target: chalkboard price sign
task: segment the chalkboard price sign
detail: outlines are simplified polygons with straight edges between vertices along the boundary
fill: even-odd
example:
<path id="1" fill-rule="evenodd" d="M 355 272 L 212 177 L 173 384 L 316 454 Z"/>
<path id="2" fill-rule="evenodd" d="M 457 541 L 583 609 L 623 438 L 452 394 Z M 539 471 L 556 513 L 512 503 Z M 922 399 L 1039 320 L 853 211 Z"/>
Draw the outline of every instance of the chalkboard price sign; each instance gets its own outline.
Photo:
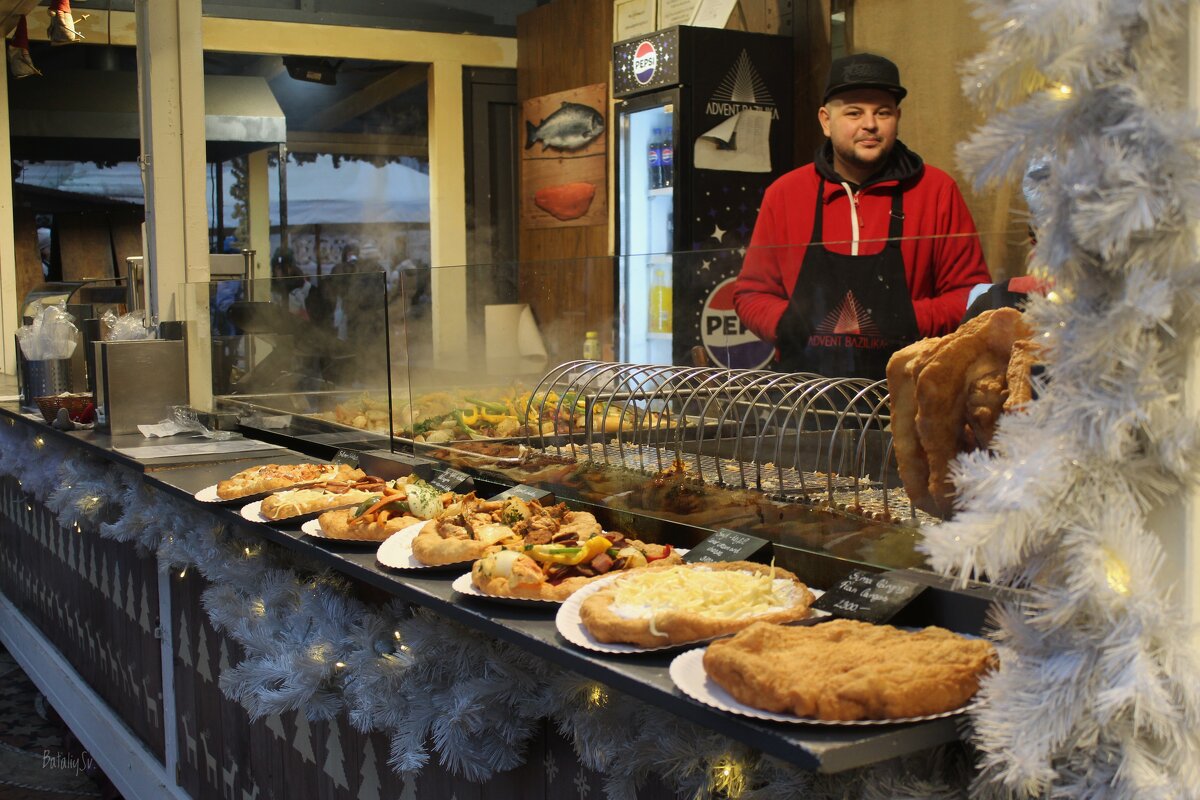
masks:
<path id="1" fill-rule="evenodd" d="M 519 484 L 491 498 L 491 500 L 502 500 L 513 497 L 528 501 L 536 500 L 543 506 L 554 505 L 555 497 L 553 493 L 544 489 L 524 484 Z"/>
<path id="2" fill-rule="evenodd" d="M 750 560 L 768 561 L 771 553 L 771 542 L 767 540 L 722 527 L 684 555 L 684 561 L 689 563 L 704 562 L 708 563 Z"/>
<path id="3" fill-rule="evenodd" d="M 446 469 L 436 474 L 429 483 L 442 492 L 467 492 L 473 485 L 473 479 L 464 472 L 454 469 Z"/>
<path id="4" fill-rule="evenodd" d="M 333 459 L 333 463 L 338 464 L 344 464 L 353 468 L 357 468 L 359 464 L 360 456 L 358 452 L 343 449 L 339 449 Z"/>
<path id="5" fill-rule="evenodd" d="M 927 587 L 893 573 L 874 574 L 855 569 L 827 591 L 812 604 L 814 609 L 826 611 L 835 616 L 875 623 L 885 623 L 916 598 Z"/>

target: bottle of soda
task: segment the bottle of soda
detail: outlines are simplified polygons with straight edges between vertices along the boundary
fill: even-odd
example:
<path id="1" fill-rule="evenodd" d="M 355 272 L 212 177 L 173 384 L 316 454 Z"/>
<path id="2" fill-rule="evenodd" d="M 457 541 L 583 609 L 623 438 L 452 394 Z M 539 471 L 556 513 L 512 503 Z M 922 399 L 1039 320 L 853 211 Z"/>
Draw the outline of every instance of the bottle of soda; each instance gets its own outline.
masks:
<path id="1" fill-rule="evenodd" d="M 662 174 L 661 151 L 662 132 L 660 128 L 654 128 L 648 146 L 649 177 L 648 184 L 650 189 L 662 188 Z"/>
<path id="2" fill-rule="evenodd" d="M 665 136 L 660 139 L 659 156 L 661 179 L 660 185 L 662 188 L 673 186 L 673 137 L 671 128 L 667 128 Z"/>

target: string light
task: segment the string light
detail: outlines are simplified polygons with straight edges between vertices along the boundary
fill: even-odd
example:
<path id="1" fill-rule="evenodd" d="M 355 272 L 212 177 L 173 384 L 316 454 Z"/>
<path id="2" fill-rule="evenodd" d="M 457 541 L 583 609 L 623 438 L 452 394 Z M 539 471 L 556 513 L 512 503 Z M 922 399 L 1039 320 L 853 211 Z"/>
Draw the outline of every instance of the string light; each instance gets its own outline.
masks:
<path id="1" fill-rule="evenodd" d="M 335 663 L 335 667 L 339 669 L 345 668 L 346 666 L 347 665 L 343 662 L 339 661 Z"/>
<path id="2" fill-rule="evenodd" d="M 1064 97 L 1070 96 L 1073 92 L 1072 86 L 1065 84 L 1059 84 L 1057 88 L 1060 95 Z"/>
<path id="3" fill-rule="evenodd" d="M 43 437 L 39 435 L 34 437 L 32 443 L 35 449 L 40 449 L 44 447 L 45 441 Z"/>
<path id="4" fill-rule="evenodd" d="M 608 696 L 606 690 L 598 684 L 594 684 L 589 688 L 587 701 L 589 709 L 596 709 L 604 707 L 608 702 Z"/>
<path id="5" fill-rule="evenodd" d="M 265 616 L 266 610 L 265 603 L 261 600 L 256 600 L 251 605 L 251 610 L 253 614 L 260 617 Z"/>
<path id="6" fill-rule="evenodd" d="M 711 781 L 714 792 L 718 792 L 729 798 L 739 798 L 746 790 L 746 770 L 742 764 L 730 756 L 724 756 L 713 763 Z"/>
<path id="7" fill-rule="evenodd" d="M 1126 564 L 1114 553 L 1105 547 L 1104 551 L 1104 566 L 1106 582 L 1111 590 L 1125 598 L 1131 594 L 1131 576 Z"/>
<path id="8" fill-rule="evenodd" d="M 185 567 L 179 574 L 179 578 L 183 579 L 184 578 L 186 577 L 187 572 L 187 568 Z"/>

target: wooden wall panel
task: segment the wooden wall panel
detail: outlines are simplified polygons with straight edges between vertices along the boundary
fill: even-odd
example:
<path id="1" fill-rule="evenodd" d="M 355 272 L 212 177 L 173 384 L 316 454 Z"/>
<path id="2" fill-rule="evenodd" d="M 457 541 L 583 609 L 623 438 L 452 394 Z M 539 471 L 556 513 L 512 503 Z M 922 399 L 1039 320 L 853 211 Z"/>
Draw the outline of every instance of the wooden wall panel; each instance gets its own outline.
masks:
<path id="1" fill-rule="evenodd" d="M 820 107 L 831 60 L 831 0 L 798 0 L 794 6 L 793 29 L 794 53 L 794 79 L 795 139 L 794 162 L 797 166 L 811 163 L 816 148 L 825 140 L 816 114 Z"/>
<path id="2" fill-rule="evenodd" d="M 19 306 L 30 291 L 44 281 L 42 266 L 37 239 L 37 231 L 34 213 L 29 209 L 17 208 L 14 213 L 14 239 L 16 263 L 16 301 Z M 17 307 L 18 312 L 23 310 Z"/>
<path id="3" fill-rule="evenodd" d="M 519 280 L 520 300 L 531 305 L 545 336 L 552 360 L 581 357 L 585 331 L 599 331 L 602 343 L 611 344 L 614 325 L 614 275 L 608 219 L 603 224 L 557 228 L 519 229 L 519 258 L 522 264 Z M 517 31 L 518 47 L 517 101 L 598 83 L 610 83 L 612 31 L 612 0 L 557 0 L 518 17 Z M 610 113 L 609 149 L 613 146 Z"/>
<path id="4" fill-rule="evenodd" d="M 1029 249 L 1025 231 L 1026 209 L 1019 186 L 1008 184 L 994 190 L 974 191 L 957 167 L 956 149 L 986 117 L 983 111 L 971 106 L 960 91 L 959 66 L 985 46 L 986 38 L 968 5 L 954 0 L 854 0 L 848 23 L 851 51 L 872 51 L 891 57 L 900 68 L 901 79 L 909 93 L 902 106 L 900 138 L 929 163 L 950 173 L 958 182 L 980 233 L 984 252 L 993 279 L 999 281 L 1024 273 Z"/>
<path id="5" fill-rule="evenodd" d="M 114 270 L 109 223 L 107 216 L 102 213 L 83 212 L 55 214 L 55 220 L 58 230 L 63 279 L 68 281 L 89 278 L 114 277 Z"/>

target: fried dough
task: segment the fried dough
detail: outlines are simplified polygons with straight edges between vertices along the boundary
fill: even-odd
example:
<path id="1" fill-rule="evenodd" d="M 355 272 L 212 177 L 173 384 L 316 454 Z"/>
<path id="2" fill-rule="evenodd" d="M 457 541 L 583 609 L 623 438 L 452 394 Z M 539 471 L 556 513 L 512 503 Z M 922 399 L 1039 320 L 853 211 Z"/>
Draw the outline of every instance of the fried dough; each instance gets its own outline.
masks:
<path id="1" fill-rule="evenodd" d="M 949 464 L 964 447 L 963 432 L 971 381 L 994 372 L 1000 363 L 1006 365 L 1014 343 L 1018 338 L 1027 338 L 1032 334 L 1019 311 L 1012 308 L 1000 308 L 973 318 L 940 342 L 916 376 L 916 430 L 928 460 L 929 474 L 928 491 L 944 517 L 950 515 L 955 489 L 949 478 Z M 982 375 L 976 372 L 977 364 L 982 361 Z"/>
<path id="2" fill-rule="evenodd" d="M 1008 389 L 1008 395 L 1003 407 L 1005 411 L 1013 411 L 1021 408 L 1033 399 L 1031 376 L 1032 367 L 1041 360 L 1042 347 L 1033 341 L 1028 339 L 1015 341 L 1006 374 Z"/>
<path id="3" fill-rule="evenodd" d="M 976 694 L 981 677 L 998 663 L 994 647 L 986 641 L 966 638 L 935 626 L 912 632 L 850 620 L 837 620 L 817 625 L 793 627 L 757 622 L 730 638 L 709 644 L 703 660 L 707 675 L 741 703 L 763 710 L 825 720 L 845 721 L 895 719 L 940 713 L 960 708 Z"/>
<path id="4" fill-rule="evenodd" d="M 916 374 L 919 374 L 918 365 L 922 366 L 941 341 L 940 336 L 921 340 L 905 347 L 893 354 L 889 360 L 886 371 L 891 412 L 891 428 L 899 475 L 910 498 L 917 507 L 927 511 L 937 511 L 928 490 L 929 475 L 927 457 L 918 437 L 915 422 L 917 413 L 916 396 Z"/>

